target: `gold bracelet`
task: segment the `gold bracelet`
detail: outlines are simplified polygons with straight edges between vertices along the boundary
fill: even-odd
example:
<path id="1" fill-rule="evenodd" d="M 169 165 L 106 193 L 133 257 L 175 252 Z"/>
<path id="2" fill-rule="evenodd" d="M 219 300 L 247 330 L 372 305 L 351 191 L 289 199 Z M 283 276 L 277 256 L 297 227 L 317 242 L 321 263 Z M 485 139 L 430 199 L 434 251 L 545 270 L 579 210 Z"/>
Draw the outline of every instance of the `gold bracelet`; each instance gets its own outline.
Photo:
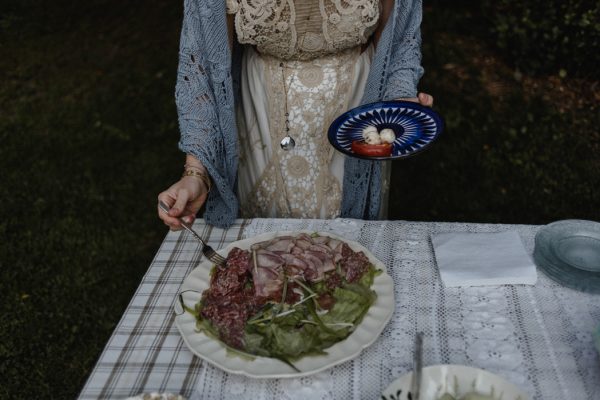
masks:
<path id="1" fill-rule="evenodd" d="M 208 175 L 199 171 L 191 169 L 187 169 L 183 171 L 182 177 L 191 176 L 195 177 L 199 177 L 205 185 L 207 189 L 207 194 L 212 188 L 212 184 L 210 179 Z"/>
<path id="2" fill-rule="evenodd" d="M 205 172 L 205 168 L 200 166 L 195 165 L 186 163 L 185 165 L 184 163 L 184 170 L 189 170 L 187 169 L 193 168 L 198 170 L 202 172 Z"/>

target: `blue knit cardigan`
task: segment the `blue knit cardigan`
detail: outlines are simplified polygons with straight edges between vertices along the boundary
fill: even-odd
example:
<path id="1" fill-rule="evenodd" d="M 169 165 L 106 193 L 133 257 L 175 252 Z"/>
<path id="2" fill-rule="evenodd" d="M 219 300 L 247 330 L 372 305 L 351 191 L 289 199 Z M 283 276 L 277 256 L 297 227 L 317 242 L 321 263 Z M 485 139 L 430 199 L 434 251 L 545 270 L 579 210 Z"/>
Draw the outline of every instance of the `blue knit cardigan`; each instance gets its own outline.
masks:
<path id="1" fill-rule="evenodd" d="M 241 45 L 230 50 L 226 18 L 225 0 L 184 0 L 184 15 L 180 44 L 178 73 L 176 87 L 176 97 L 181 135 L 179 146 L 181 150 L 198 158 L 207 169 L 214 183 L 213 188 L 208 197 L 204 217 L 208 224 L 224 227 L 230 226 L 238 215 L 239 205 L 236 195 L 238 159 L 238 141 L 235 117 L 235 105 L 239 83 Z M 422 0 L 396 0 L 393 13 L 385 26 L 374 55 L 361 104 L 383 100 L 416 96 L 418 82 L 422 74 L 420 44 L 420 27 L 422 12 Z M 381 163 L 347 157 L 345 161 L 341 216 L 362 219 L 376 219 L 381 205 Z"/>

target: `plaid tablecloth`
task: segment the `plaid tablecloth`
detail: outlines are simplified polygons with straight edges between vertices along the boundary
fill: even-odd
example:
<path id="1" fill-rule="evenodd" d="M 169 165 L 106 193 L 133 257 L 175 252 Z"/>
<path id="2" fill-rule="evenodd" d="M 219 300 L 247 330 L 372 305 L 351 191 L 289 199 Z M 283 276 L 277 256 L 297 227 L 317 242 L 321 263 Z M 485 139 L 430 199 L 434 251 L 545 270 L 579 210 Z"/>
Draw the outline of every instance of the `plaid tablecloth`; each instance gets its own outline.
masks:
<path id="1" fill-rule="evenodd" d="M 197 241 L 186 232 L 169 232 L 165 238 L 141 283 L 105 348 L 80 395 L 80 399 L 120 399 L 146 392 L 166 392 L 189 395 L 197 383 L 202 362 L 187 349 L 174 323 L 173 305 L 183 280 L 201 259 L 202 255 Z M 193 228 L 216 250 L 241 238 L 246 221 L 238 220 L 230 229 L 224 230 L 208 226 L 197 220 Z"/>
<path id="2" fill-rule="evenodd" d="M 177 393 L 192 399 L 235 398 L 271 399 L 335 398 L 378 399 L 381 392 L 393 379 L 411 369 L 412 340 L 417 329 L 425 332 L 428 349 L 424 355 L 425 364 L 464 364 L 482 368 L 498 373 L 530 393 L 533 399 L 600 399 L 600 364 L 598 355 L 593 348 L 591 332 L 600 321 L 600 297 L 567 289 L 550 280 L 541 271 L 536 286 L 506 286 L 482 288 L 444 288 L 440 281 L 429 239 L 433 232 L 493 232 L 515 229 L 531 254 L 537 226 L 445 223 L 420 223 L 400 221 L 367 222 L 350 220 L 340 221 L 255 219 L 251 221 L 239 220 L 228 230 L 212 228 L 196 220 L 195 229 L 216 249 L 244 237 L 268 231 L 306 229 L 336 232 L 367 247 L 388 266 L 388 271 L 395 281 L 396 313 L 378 341 L 356 359 L 312 377 L 293 380 L 258 380 L 228 374 L 194 356 L 186 347 L 175 325 L 173 308 L 181 283 L 202 257 L 198 243 L 186 232 L 168 233 L 122 318 L 105 348 L 80 395 L 80 399 L 122 399 L 142 393 L 155 392 Z"/>

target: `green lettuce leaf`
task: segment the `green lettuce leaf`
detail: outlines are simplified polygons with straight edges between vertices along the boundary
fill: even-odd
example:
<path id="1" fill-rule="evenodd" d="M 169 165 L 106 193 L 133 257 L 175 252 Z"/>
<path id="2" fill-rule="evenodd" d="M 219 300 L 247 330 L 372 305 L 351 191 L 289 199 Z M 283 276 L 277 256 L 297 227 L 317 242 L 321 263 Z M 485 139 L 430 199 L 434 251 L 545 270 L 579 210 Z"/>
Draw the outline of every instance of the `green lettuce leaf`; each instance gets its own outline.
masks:
<path id="1" fill-rule="evenodd" d="M 362 319 L 370 307 L 374 302 L 376 298 L 376 294 L 368 288 L 360 284 L 349 284 L 341 288 L 336 288 L 333 294 L 336 301 L 333 307 L 328 313 L 321 316 L 321 320 L 326 324 L 338 324 L 343 323 L 357 325 Z"/>
<path id="2" fill-rule="evenodd" d="M 374 281 L 374 278 L 382 273 L 383 271 L 375 268 L 374 264 L 370 264 L 369 269 L 365 272 L 361 278 L 358 283 L 366 287 L 371 287 Z"/>

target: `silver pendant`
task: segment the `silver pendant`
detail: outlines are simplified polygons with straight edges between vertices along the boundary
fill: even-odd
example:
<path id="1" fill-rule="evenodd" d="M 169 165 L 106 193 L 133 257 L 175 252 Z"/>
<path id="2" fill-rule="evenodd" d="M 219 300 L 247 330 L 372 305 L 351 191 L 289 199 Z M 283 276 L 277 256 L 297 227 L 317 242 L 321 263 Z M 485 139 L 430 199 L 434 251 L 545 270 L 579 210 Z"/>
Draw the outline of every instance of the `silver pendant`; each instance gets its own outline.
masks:
<path id="1" fill-rule="evenodd" d="M 286 151 L 292 150 L 295 146 L 295 141 L 292 137 L 288 135 L 281 140 L 280 145 L 283 150 Z"/>

